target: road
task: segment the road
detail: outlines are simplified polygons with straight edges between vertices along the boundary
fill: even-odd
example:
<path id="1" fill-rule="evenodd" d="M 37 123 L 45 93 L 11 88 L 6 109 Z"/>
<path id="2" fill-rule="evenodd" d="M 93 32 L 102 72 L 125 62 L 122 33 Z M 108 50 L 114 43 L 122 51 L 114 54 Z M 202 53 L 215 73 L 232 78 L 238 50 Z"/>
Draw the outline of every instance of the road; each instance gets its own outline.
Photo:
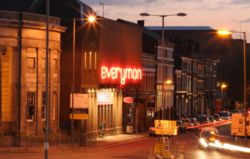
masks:
<path id="1" fill-rule="evenodd" d="M 50 152 L 49 155 L 49 159 L 113 159 L 147 159 L 152 148 L 155 142 L 156 138 L 145 137 L 147 138 L 136 139 L 135 141 L 131 141 L 122 143 L 109 145 L 102 147 L 93 148 L 80 150 L 78 149 L 71 151 L 62 151 Z M 40 153 L 24 153 L 0 154 L 0 159 L 43 159 L 43 153 L 39 152 Z"/>
<path id="2" fill-rule="evenodd" d="M 236 152 L 225 150 L 202 150 L 198 148 L 198 132 L 196 131 L 188 131 L 178 136 L 175 140 L 179 141 L 179 143 L 183 144 L 183 151 L 181 151 L 182 155 L 182 158 L 187 159 L 232 159 L 248 159 L 250 156 L 250 154 Z M 229 133 L 230 125 L 226 125 L 218 128 L 220 135 L 221 133 L 224 137 L 225 135 L 226 140 L 231 141 Z"/>
<path id="3" fill-rule="evenodd" d="M 76 148 L 72 150 L 54 150 L 53 152 L 51 148 L 49 154 L 49 159 L 148 159 L 149 153 L 150 155 L 155 144 L 159 137 L 143 137 L 141 138 L 135 138 L 137 139 L 122 142 L 112 143 L 112 144 L 99 147 L 85 148 L 80 149 Z M 202 150 L 198 148 L 198 131 L 192 130 L 181 134 L 171 139 L 172 143 L 173 143 L 172 148 L 178 155 L 178 159 L 240 159 L 249 159 L 250 154 L 246 154 L 237 152 L 216 150 Z M 0 154 L 0 159 L 44 159 L 43 151 L 38 152 L 20 153 L 12 153 Z M 219 128 L 219 133 L 227 137 L 229 134 L 230 125 L 224 126 Z"/>

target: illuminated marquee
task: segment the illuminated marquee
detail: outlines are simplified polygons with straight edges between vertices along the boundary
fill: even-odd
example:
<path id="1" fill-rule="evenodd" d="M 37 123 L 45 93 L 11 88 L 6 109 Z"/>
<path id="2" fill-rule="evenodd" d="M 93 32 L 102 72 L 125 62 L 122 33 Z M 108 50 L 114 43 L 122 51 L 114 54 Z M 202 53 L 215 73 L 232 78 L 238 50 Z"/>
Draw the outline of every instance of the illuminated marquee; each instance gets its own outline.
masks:
<path id="1" fill-rule="evenodd" d="M 129 68 L 113 67 L 109 68 L 105 66 L 102 66 L 101 69 L 101 79 L 105 80 L 107 79 L 116 80 L 120 80 L 120 84 L 124 85 L 126 82 L 126 80 L 141 80 L 142 78 L 142 71 L 141 69 L 133 68 Z"/>

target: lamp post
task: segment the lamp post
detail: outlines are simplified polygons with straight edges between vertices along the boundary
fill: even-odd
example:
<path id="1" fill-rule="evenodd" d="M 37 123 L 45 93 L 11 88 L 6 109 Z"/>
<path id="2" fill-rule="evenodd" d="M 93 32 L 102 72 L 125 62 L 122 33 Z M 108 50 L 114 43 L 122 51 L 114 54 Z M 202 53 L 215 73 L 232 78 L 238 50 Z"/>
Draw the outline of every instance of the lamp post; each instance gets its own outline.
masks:
<path id="1" fill-rule="evenodd" d="M 243 88 L 244 86 L 243 90 L 244 98 L 243 97 L 243 102 L 245 114 L 245 138 L 246 136 L 247 131 L 246 128 L 246 124 L 248 112 L 247 109 L 248 111 L 247 104 L 247 90 L 246 86 L 247 88 L 246 73 L 246 32 L 230 31 L 224 30 L 220 30 L 216 32 L 220 35 L 230 35 L 234 33 L 244 34 L 243 35 Z"/>
<path id="2" fill-rule="evenodd" d="M 100 1 L 100 5 L 102 6 L 102 15 L 104 18 L 104 7 L 105 3 L 101 2 Z"/>
<path id="3" fill-rule="evenodd" d="M 165 38 L 165 31 L 164 33 L 165 29 L 164 25 L 165 21 L 164 22 L 165 18 L 165 17 L 172 16 L 187 16 L 187 14 L 185 13 L 169 14 L 160 14 L 162 15 L 155 14 L 151 14 L 144 12 L 145 13 L 140 13 L 141 16 L 152 16 L 161 17 L 162 21 L 162 27 L 161 42 L 161 48 L 162 46 L 161 52 L 162 56 L 161 54 L 162 66 L 162 72 L 163 74 L 164 64 L 164 54 Z M 163 95 L 164 79 L 163 81 L 164 77 L 162 75 L 162 119 L 164 119 L 164 111 L 165 107 L 163 101 L 164 98 Z"/>
<path id="4" fill-rule="evenodd" d="M 74 139 L 74 100 L 75 84 L 75 52 L 76 48 L 75 50 L 76 40 L 76 20 L 87 20 L 87 22 L 91 23 L 91 24 L 95 22 L 96 21 L 96 17 L 92 15 L 91 15 L 86 18 L 73 18 L 73 30 L 72 34 L 73 32 L 72 38 L 73 36 L 72 41 L 72 78 L 71 95 L 71 116 L 70 114 L 71 120 L 71 143 L 73 147 Z"/>
<path id="5" fill-rule="evenodd" d="M 221 90 L 221 94 L 222 104 L 222 108 L 224 103 L 224 101 L 223 103 L 224 99 L 224 91 L 227 87 L 227 84 L 225 83 L 221 83 L 221 87 L 220 85 Z"/>
<path id="6" fill-rule="evenodd" d="M 49 140 L 49 103 L 50 105 L 49 98 L 49 23 L 50 5 L 50 0 L 46 0 L 46 114 L 46 119 L 45 134 L 44 151 L 44 158 L 47 159 L 48 159 Z"/>

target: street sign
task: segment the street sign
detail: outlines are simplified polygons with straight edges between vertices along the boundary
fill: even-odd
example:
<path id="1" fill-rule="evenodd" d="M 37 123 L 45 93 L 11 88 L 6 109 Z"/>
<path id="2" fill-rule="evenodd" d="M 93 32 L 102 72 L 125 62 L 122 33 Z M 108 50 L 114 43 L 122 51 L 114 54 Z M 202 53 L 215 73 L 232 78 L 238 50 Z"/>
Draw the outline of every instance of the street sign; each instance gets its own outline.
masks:
<path id="1" fill-rule="evenodd" d="M 88 119 L 88 114 L 82 114 L 76 113 L 72 114 L 71 112 L 70 117 L 70 119 L 77 120 L 81 120 Z"/>
<path id="2" fill-rule="evenodd" d="M 72 109 L 72 96 L 74 99 L 74 109 L 76 108 L 80 108 L 85 109 L 83 108 L 88 108 L 89 103 L 88 94 L 78 93 L 74 93 L 74 95 L 73 97 L 71 93 L 70 96 L 70 106 Z"/>

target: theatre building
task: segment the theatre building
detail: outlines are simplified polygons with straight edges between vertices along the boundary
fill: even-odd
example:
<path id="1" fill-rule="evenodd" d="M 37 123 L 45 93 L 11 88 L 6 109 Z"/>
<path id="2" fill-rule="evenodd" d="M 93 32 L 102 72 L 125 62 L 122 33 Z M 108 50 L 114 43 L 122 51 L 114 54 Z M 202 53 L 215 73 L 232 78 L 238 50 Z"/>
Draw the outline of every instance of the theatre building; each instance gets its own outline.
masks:
<path id="1" fill-rule="evenodd" d="M 45 83 L 46 73 L 46 32 L 45 28 L 46 16 L 37 14 L 7 11 L 0 10 L 0 87 L 0 127 L 1 143 L 5 140 L 4 136 L 9 136 L 8 145 L 18 144 L 19 139 L 21 139 L 21 145 L 29 138 L 31 142 L 33 137 L 43 139 L 45 126 L 46 102 L 45 94 L 46 87 Z M 54 26 L 49 29 L 50 36 L 49 45 L 49 86 L 50 104 L 51 102 L 49 117 L 50 129 L 51 135 L 55 134 L 59 132 L 59 97 L 60 91 L 59 87 L 60 83 L 60 61 L 61 43 L 60 39 L 61 33 L 65 31 L 65 28 L 60 26 L 60 18 L 50 17 L 50 26 Z"/>
<path id="2" fill-rule="evenodd" d="M 62 55 L 61 94 L 61 126 L 63 130 L 67 130 L 72 129 L 72 123 L 76 134 L 78 131 L 80 136 L 86 136 L 86 138 L 97 138 L 103 129 L 104 135 L 108 135 L 120 133 L 127 129 L 122 126 L 131 125 L 135 125 L 136 122 L 134 109 L 128 110 L 126 106 L 136 107 L 136 101 L 134 97 L 128 98 L 123 98 L 127 95 L 132 95 L 127 91 L 136 90 L 142 80 L 141 57 L 141 41 L 142 33 L 141 29 L 137 24 L 121 22 L 99 17 L 96 22 L 91 24 L 86 22 L 76 22 L 75 55 L 73 56 L 72 52 L 69 48 L 68 52 Z M 79 98 L 74 95 L 72 100 L 74 104 L 70 107 L 70 95 L 73 92 L 81 97 L 85 96 L 84 103 L 77 103 L 76 98 Z M 67 34 L 72 35 L 70 31 Z M 72 83 L 74 88 L 72 89 Z"/>

